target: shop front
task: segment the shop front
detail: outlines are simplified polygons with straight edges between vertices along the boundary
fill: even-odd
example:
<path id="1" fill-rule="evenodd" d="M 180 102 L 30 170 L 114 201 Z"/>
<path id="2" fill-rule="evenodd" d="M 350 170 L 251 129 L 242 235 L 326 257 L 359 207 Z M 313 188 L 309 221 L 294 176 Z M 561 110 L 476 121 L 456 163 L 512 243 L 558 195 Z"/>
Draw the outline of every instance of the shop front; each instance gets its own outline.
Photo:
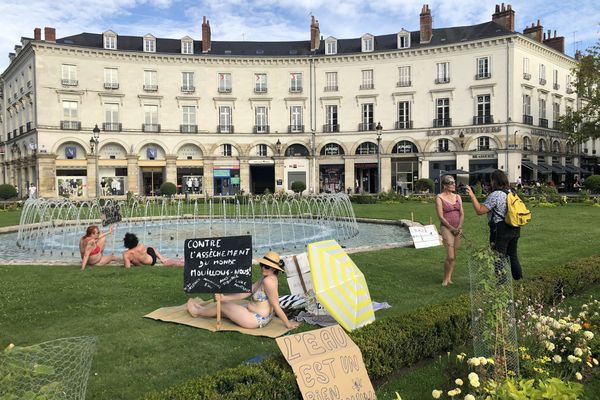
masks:
<path id="1" fill-rule="evenodd" d="M 377 163 L 355 163 L 355 193 L 377 193 L 377 189 L 378 169 Z"/>
<path id="2" fill-rule="evenodd" d="M 469 185 L 473 186 L 479 182 L 483 185 L 485 184 L 489 184 L 490 180 L 490 173 L 494 170 L 498 169 L 498 163 L 497 158 L 480 158 L 478 159 L 473 159 L 469 160 Z M 477 171 L 482 171 L 481 173 Z"/>
<path id="3" fill-rule="evenodd" d="M 239 192 L 240 188 L 240 170 L 239 165 L 235 166 L 215 166 L 213 172 L 214 196 L 220 196 L 233 195 Z"/>
<path id="4" fill-rule="evenodd" d="M 127 190 L 127 175 L 128 171 L 126 166 L 122 167 L 105 167 L 101 165 L 99 169 L 101 196 L 116 196 L 125 195 Z"/>
<path id="5" fill-rule="evenodd" d="M 397 192 L 403 194 L 414 191 L 414 182 L 418 180 L 419 172 L 419 165 L 417 157 L 412 157 L 408 158 L 393 158 L 391 161 L 391 187 Z"/>
<path id="6" fill-rule="evenodd" d="M 203 194 L 203 167 L 177 167 L 177 185 L 178 193 L 187 194 Z"/>
<path id="7" fill-rule="evenodd" d="M 141 167 L 140 170 L 141 182 L 143 193 L 147 196 L 151 196 L 160 195 L 160 187 L 164 181 L 164 167 Z"/>
<path id="8" fill-rule="evenodd" d="M 61 169 L 57 168 L 56 173 L 56 181 L 57 195 L 61 197 L 67 197 L 65 198 L 75 199 L 87 197 L 87 169 Z"/>
<path id="9" fill-rule="evenodd" d="M 249 160 L 249 183 L 250 181 L 249 189 L 252 194 L 274 193 L 275 189 L 275 167 L 273 159 L 257 159 L 255 160 Z"/>
<path id="10" fill-rule="evenodd" d="M 334 165 L 331 164 L 327 165 L 319 165 L 319 184 L 320 192 L 331 193 L 344 192 L 344 164 Z"/>

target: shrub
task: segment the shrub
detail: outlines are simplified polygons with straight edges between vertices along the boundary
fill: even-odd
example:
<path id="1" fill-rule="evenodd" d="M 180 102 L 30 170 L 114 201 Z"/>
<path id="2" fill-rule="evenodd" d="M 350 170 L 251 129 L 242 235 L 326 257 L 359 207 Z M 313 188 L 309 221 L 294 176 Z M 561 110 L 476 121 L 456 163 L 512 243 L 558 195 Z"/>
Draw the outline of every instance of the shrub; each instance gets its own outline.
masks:
<path id="1" fill-rule="evenodd" d="M 294 181 L 293 183 L 292 181 L 291 187 L 292 191 L 296 193 L 301 193 L 306 189 L 306 185 L 304 182 L 300 181 Z"/>
<path id="2" fill-rule="evenodd" d="M 591 175 L 591 176 L 585 179 L 584 184 L 583 186 L 592 193 L 595 194 L 600 194 L 600 175 Z"/>
<path id="3" fill-rule="evenodd" d="M 351 196 L 350 199 L 352 203 L 361 204 L 374 204 L 377 202 L 377 198 L 374 196 L 363 194 L 359 195 Z"/>
<path id="4" fill-rule="evenodd" d="M 176 185 L 170 182 L 164 182 L 160 187 L 160 193 L 163 195 L 171 196 L 176 194 L 177 190 Z"/>
<path id="5" fill-rule="evenodd" d="M 16 188 L 12 185 L 8 184 L 1 184 L 0 187 L 0 199 L 6 200 L 17 196 L 17 192 Z"/>
<path id="6" fill-rule="evenodd" d="M 420 178 L 422 179 L 418 179 L 415 183 L 415 190 L 418 192 L 433 192 L 434 190 L 434 183 L 431 179 L 425 178 Z"/>

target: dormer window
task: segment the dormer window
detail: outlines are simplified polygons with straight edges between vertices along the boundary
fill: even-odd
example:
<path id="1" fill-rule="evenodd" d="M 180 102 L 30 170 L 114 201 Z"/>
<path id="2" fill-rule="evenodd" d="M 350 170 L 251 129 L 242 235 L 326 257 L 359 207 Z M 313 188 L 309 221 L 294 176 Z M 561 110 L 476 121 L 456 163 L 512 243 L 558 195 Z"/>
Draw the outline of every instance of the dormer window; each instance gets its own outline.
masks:
<path id="1" fill-rule="evenodd" d="M 411 44 L 410 43 L 410 32 L 407 31 L 403 29 L 397 34 L 397 48 L 400 49 L 410 48 Z"/>
<path id="2" fill-rule="evenodd" d="M 144 44 L 143 48 L 144 52 L 156 52 L 156 38 L 152 35 L 148 35 L 144 36 Z"/>
<path id="3" fill-rule="evenodd" d="M 332 55 L 337 54 L 337 39 L 334 37 L 329 36 L 325 41 L 325 54 L 328 55 Z"/>
<path id="4" fill-rule="evenodd" d="M 181 54 L 193 54 L 193 39 L 188 36 L 187 36 L 181 39 Z"/>
<path id="5" fill-rule="evenodd" d="M 109 30 L 109 31 L 103 33 L 103 37 L 104 49 L 109 49 L 116 50 L 117 48 L 117 35 L 113 32 Z"/>
<path id="6" fill-rule="evenodd" d="M 370 34 L 367 33 L 361 37 L 361 51 L 364 52 L 370 52 L 374 51 L 374 36 Z"/>

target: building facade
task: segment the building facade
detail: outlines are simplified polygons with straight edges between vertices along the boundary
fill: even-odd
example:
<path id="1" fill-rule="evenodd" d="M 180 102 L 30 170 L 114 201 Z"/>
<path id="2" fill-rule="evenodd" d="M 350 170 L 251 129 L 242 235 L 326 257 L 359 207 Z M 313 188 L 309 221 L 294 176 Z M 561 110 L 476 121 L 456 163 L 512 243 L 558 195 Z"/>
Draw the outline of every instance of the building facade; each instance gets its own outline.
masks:
<path id="1" fill-rule="evenodd" d="M 175 183 L 180 191 L 206 195 L 228 195 L 240 192 L 258 194 L 290 189 L 293 181 L 304 181 L 309 192 L 375 192 L 411 188 L 418 178 L 438 179 L 446 171 L 462 170 L 457 179 L 467 182 L 486 178 L 475 171 L 490 168 L 504 169 L 512 183 L 521 178 L 568 183 L 581 174 L 581 150 L 558 129 L 558 118 L 569 107 L 578 107 L 570 76 L 576 60 L 564 54 L 564 38 L 545 34 L 539 22 L 519 33 L 514 31 L 515 11 L 498 5 L 491 21 L 473 26 L 433 29 L 430 7 L 424 5 L 420 15 L 420 29 L 379 36 L 368 34 L 353 39 L 321 38 L 318 20 L 311 21 L 311 41 L 290 42 L 212 42 L 209 21 L 202 21 L 202 38 L 161 39 L 149 34 L 142 36 L 121 36 L 111 30 L 100 34 L 83 34 L 57 39 L 54 28 L 34 29 L 34 38 L 23 38 L 1 78 L 0 144 L 1 182 L 15 184 L 23 194 L 30 183 L 37 185 L 40 196 L 82 198 L 104 195 L 155 195 L 163 182 Z"/>

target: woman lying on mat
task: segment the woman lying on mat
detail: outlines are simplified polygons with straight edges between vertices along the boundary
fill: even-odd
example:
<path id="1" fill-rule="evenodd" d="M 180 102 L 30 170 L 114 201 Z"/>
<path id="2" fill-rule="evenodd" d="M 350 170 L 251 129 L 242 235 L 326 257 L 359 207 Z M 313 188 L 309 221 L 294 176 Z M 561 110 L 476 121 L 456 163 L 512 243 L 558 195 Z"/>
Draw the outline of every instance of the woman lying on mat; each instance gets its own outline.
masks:
<path id="1" fill-rule="evenodd" d="M 222 315 L 243 328 L 262 328 L 270 322 L 274 314 L 281 319 L 288 329 L 293 329 L 299 326 L 299 322 L 289 321 L 279 304 L 278 285 L 277 273 L 283 270 L 284 263 L 276 252 L 269 251 L 264 257 L 258 260 L 261 270 L 262 278 L 253 284 L 251 293 L 242 293 L 225 295 L 221 294 L 215 294 L 215 300 L 221 301 L 221 311 Z M 192 317 L 217 317 L 216 302 L 202 307 L 190 298 L 187 304 L 187 310 Z M 250 302 L 246 305 L 237 304 L 231 301 L 243 299 L 252 295 Z"/>
<path id="2" fill-rule="evenodd" d="M 112 226 L 109 227 L 109 231 L 106 233 L 101 233 L 97 225 L 90 225 L 86 230 L 86 232 L 84 236 L 80 238 L 79 247 L 82 259 L 81 271 L 85 269 L 87 265 L 105 265 L 111 262 L 120 260 L 119 257 L 112 255 L 103 256 L 103 252 L 106 242 L 106 237 L 112 233 Z"/>
<path id="3" fill-rule="evenodd" d="M 126 233 L 123 240 L 124 246 L 128 249 L 123 253 L 124 267 L 129 269 L 132 264 L 137 266 L 144 265 L 154 266 L 158 259 L 162 265 L 169 266 L 177 266 L 181 267 L 184 265 L 183 260 L 173 259 L 169 259 L 162 256 L 156 248 L 151 247 L 147 247 L 140 243 L 136 235 L 132 233 Z"/>

